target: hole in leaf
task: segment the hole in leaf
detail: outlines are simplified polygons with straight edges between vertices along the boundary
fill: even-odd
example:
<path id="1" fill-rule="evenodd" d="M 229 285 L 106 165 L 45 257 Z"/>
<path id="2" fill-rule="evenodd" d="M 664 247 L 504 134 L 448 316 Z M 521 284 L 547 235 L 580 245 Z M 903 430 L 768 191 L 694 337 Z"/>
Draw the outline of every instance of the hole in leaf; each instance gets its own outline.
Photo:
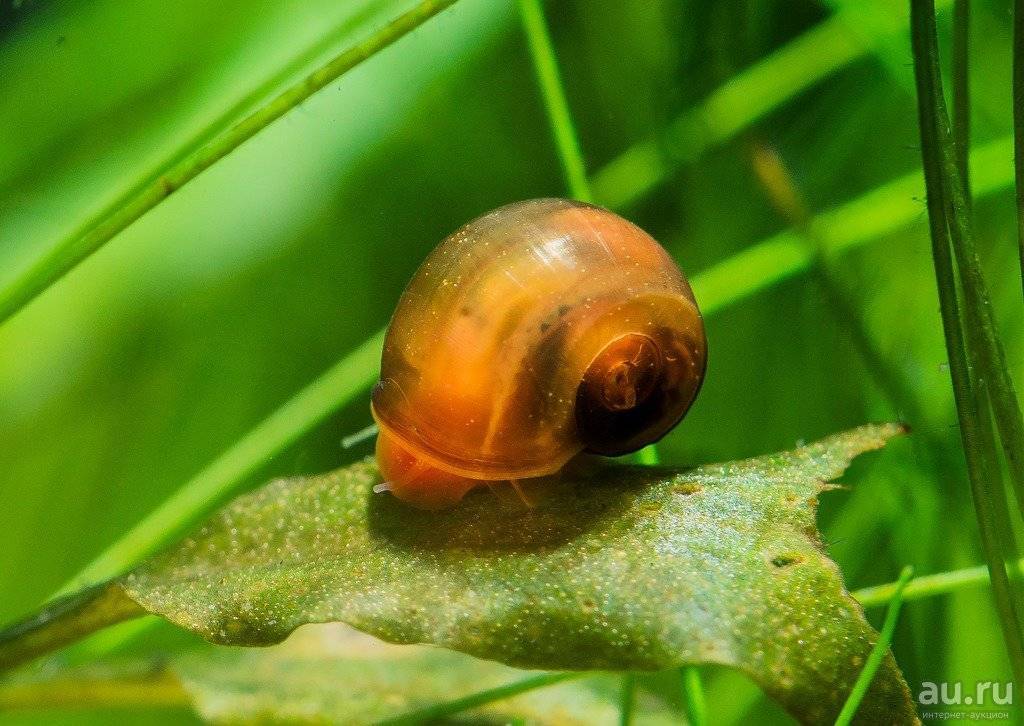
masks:
<path id="1" fill-rule="evenodd" d="M 770 561 L 773 566 L 780 568 L 798 564 L 804 561 L 803 555 L 795 552 L 786 552 L 774 556 Z"/>

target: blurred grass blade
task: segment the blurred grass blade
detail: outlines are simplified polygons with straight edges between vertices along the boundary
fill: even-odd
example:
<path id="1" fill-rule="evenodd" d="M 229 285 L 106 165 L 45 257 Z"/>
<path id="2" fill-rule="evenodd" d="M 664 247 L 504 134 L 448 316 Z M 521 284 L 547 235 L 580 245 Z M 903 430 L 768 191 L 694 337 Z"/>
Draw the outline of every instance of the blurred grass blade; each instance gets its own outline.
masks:
<path id="1" fill-rule="evenodd" d="M 963 205 L 953 201 L 962 190 L 951 148 L 948 119 L 942 97 L 934 6 L 931 0 L 911 0 L 913 46 L 923 160 L 927 190 L 927 203 L 943 325 L 962 438 L 981 537 L 1005 644 L 1018 686 L 1024 682 L 1024 649 L 1018 612 L 1009 584 L 1004 558 L 1005 544 L 1000 541 L 999 517 L 993 508 L 1007 506 L 1003 493 L 990 488 L 999 463 L 990 460 L 992 447 L 986 445 L 986 434 L 990 435 L 990 420 L 979 420 L 979 400 L 986 392 L 979 389 L 970 365 L 951 249 L 953 229 L 963 234 Z M 977 307 L 978 301 L 967 294 L 963 305 Z M 966 281 L 969 272 L 962 269 L 961 279 Z"/>
<path id="2" fill-rule="evenodd" d="M 526 678 L 518 682 L 490 689 L 455 700 L 418 710 L 390 719 L 378 722 L 378 726 L 409 726 L 443 720 L 447 718 L 492 702 L 502 700 L 523 693 L 559 683 L 570 679 L 590 675 L 586 673 L 563 672 L 559 673 L 544 673 Z"/>
<path id="3" fill-rule="evenodd" d="M 347 449 L 352 448 L 367 440 L 371 439 L 376 436 L 378 432 L 378 426 L 374 423 L 372 423 L 360 430 L 343 438 L 341 442 L 342 449 Z"/>
<path id="4" fill-rule="evenodd" d="M 377 373 L 384 333 L 383 329 L 349 354 L 287 402 L 210 464 L 92 561 L 59 591 L 66 593 L 121 573 L 154 551 L 226 498 L 238 483 L 256 472 L 274 456 L 365 390 L 371 385 Z"/>
<path id="5" fill-rule="evenodd" d="M 650 466 L 655 466 L 660 464 L 660 456 L 656 444 L 650 444 L 636 453 L 636 459 L 639 464 Z"/>
<path id="6" fill-rule="evenodd" d="M 745 299 L 809 268 L 812 262 L 812 256 L 802 236 L 796 230 L 786 230 L 747 248 L 695 275 L 691 281 L 703 312 L 708 314 Z M 921 215 L 922 176 L 920 171 L 914 171 L 879 187 L 843 205 L 816 215 L 812 223 L 830 257 L 877 239 L 919 219 Z M 976 195 L 989 194 L 1012 184 L 1012 169 L 1007 160 L 1012 152 L 1012 137 L 1007 136 L 975 149 L 971 155 Z"/>
<path id="7" fill-rule="evenodd" d="M 637 684 L 635 675 L 631 673 L 627 673 L 622 676 L 619 699 L 619 726 L 631 726 L 635 709 L 636 693 Z"/>
<path id="8" fill-rule="evenodd" d="M 855 715 L 890 645 L 901 608 L 904 590 L 913 573 L 913 567 L 907 566 L 902 571 L 890 600 L 881 632 L 838 717 L 835 722 L 836 726 L 848 726 Z"/>
<path id="9" fill-rule="evenodd" d="M 545 19 L 541 0 L 518 0 L 520 15 L 528 43 L 532 61 L 567 186 L 572 198 L 593 204 L 594 197 L 587 174 L 575 124 L 570 111 L 556 57 Z"/>
<path id="10" fill-rule="evenodd" d="M 801 236 L 809 253 L 811 274 L 816 278 L 837 322 L 845 328 L 869 373 L 897 411 L 910 416 L 910 422 L 925 421 L 925 415 L 910 385 L 890 363 L 875 344 L 850 295 L 833 272 L 827 254 L 827 245 L 815 224 L 813 216 L 785 161 L 776 149 L 762 143 L 754 146 L 752 152 L 752 163 L 756 176 L 775 207 L 796 233 Z"/>
<path id="11" fill-rule="evenodd" d="M 0 325 L 38 295 L 155 206 L 252 137 L 345 73 L 398 40 L 452 4 L 457 0 L 424 0 L 365 40 L 349 48 L 277 96 L 222 134 L 217 136 L 183 159 L 167 172 L 147 185 L 83 233 L 61 241 L 0 291 Z"/>
<path id="12" fill-rule="evenodd" d="M 876 49 L 881 42 L 906 31 L 905 20 L 891 13 L 874 14 L 875 22 L 864 24 L 860 15 L 842 10 L 734 76 L 711 94 L 700 104 L 677 117 L 659 138 L 649 138 L 633 145 L 598 171 L 592 180 L 596 197 L 611 208 L 631 206 L 667 178 L 676 164 L 692 161 L 711 148 L 732 138 L 739 132 L 817 83 Z"/>
<path id="13" fill-rule="evenodd" d="M 1012 98 L 1014 133 L 1014 163 L 1015 173 L 1019 256 L 1022 282 L 1024 286 L 1024 0 L 1015 0 L 1013 12 L 1013 89 Z"/>
<path id="14" fill-rule="evenodd" d="M 954 0 L 953 11 L 952 74 L 952 103 L 953 139 L 955 155 L 964 197 L 969 208 L 971 196 L 969 178 L 970 99 L 969 69 L 968 64 L 969 54 L 970 9 L 968 0 Z"/>
<path id="15" fill-rule="evenodd" d="M 679 670 L 682 682 L 683 698 L 689 725 L 694 726 L 708 726 L 707 710 L 700 669 L 695 666 L 686 666 Z"/>

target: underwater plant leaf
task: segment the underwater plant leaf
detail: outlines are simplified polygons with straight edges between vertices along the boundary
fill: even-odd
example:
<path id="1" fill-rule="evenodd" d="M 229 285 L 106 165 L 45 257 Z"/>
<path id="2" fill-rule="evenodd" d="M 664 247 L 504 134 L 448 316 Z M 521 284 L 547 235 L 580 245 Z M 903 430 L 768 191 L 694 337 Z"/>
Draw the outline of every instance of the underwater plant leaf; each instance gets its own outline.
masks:
<path id="1" fill-rule="evenodd" d="M 441 512 L 419 511 L 372 489 L 381 479 L 371 459 L 326 474 L 277 480 L 230 503 L 184 540 L 118 580 L 53 605 L 39 615 L 0 634 L 0 664 L 13 665 L 75 634 L 147 611 L 157 614 L 217 644 L 259 646 L 278 643 L 303 624 L 341 622 L 391 643 L 431 644 L 520 668 L 555 670 L 656 670 L 688 664 L 722 664 L 742 670 L 803 723 L 828 723 L 835 719 L 877 638 L 821 544 L 815 522 L 816 499 L 859 453 L 879 448 L 903 428 L 894 424 L 864 426 L 788 452 L 690 469 L 582 464 L 556 478 L 522 482 L 530 507 L 499 485 L 473 491 L 455 508 Z M 869 723 L 916 723 L 909 691 L 891 653 L 887 653 L 854 720 Z M 98 618 L 91 598 L 115 604 L 114 612 Z"/>
<path id="2" fill-rule="evenodd" d="M 551 669 L 658 669 L 689 663 L 719 663 L 742 669 L 802 722 L 819 723 L 834 719 L 877 637 L 821 547 L 814 520 L 817 497 L 857 454 L 881 447 L 901 427 L 872 424 L 789 452 L 688 470 L 610 466 L 535 483 L 528 491 L 533 507 L 485 488 L 472 493 L 457 507 L 441 513 L 413 510 L 391 497 L 371 493 L 379 478 L 371 459 L 324 475 L 277 480 L 231 503 L 174 548 L 152 559 L 120 581 L 131 599 L 215 643 L 261 646 L 278 642 L 303 623 L 342 621 L 389 642 L 434 644 L 519 667 Z M 867 722 L 907 723 L 916 720 L 906 685 L 891 655 L 887 656 L 857 716 Z"/>
<path id="3" fill-rule="evenodd" d="M 430 646 L 399 646 L 387 644 L 338 624 L 303 627 L 281 644 L 268 649 L 228 648 L 208 650 L 178 658 L 172 667 L 199 713 L 209 721 L 238 723 L 272 719 L 289 723 L 332 723 L 365 724 L 401 718 L 490 689 L 516 683 L 537 674 Z M 586 682 L 570 680 L 505 698 L 459 713 L 473 716 L 473 723 L 507 723 L 519 719 L 531 724 L 556 726 L 616 722 L 617 704 Z M 662 703 L 660 723 L 671 724 L 674 717 Z M 612 675 L 592 674 L 586 680 L 613 680 Z M 612 684 L 604 684 L 608 693 L 614 693 Z"/>

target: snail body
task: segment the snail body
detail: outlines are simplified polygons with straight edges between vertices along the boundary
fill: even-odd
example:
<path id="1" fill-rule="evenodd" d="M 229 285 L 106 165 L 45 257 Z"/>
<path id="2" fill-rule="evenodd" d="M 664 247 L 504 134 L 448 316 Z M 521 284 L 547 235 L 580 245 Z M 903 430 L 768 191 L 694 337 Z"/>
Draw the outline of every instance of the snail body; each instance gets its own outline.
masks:
<path id="1" fill-rule="evenodd" d="M 683 416 L 697 395 L 706 366 L 706 343 L 702 320 L 687 281 L 664 249 L 643 230 L 605 209 L 560 199 L 538 199 L 511 204 L 477 218 L 447 237 L 425 260 L 402 295 L 385 337 L 380 378 L 372 394 L 372 412 L 379 427 L 377 457 L 382 477 L 394 495 L 420 508 L 437 509 L 455 504 L 471 488 L 491 481 L 511 481 L 554 474 L 581 451 L 610 456 L 628 453 L 662 438 Z"/>

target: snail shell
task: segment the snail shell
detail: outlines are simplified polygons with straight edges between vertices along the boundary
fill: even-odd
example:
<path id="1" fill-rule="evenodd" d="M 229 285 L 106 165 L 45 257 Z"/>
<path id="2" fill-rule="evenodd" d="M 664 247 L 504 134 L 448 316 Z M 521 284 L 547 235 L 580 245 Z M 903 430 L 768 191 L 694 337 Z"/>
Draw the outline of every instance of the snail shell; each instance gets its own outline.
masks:
<path id="1" fill-rule="evenodd" d="M 664 249 L 642 229 L 603 208 L 560 199 L 540 199 L 511 204 L 479 217 L 447 237 L 425 260 L 402 295 L 385 338 L 380 379 L 372 394 L 372 412 L 379 426 L 377 456 L 381 473 L 393 494 L 418 507 L 434 510 L 455 504 L 470 488 L 488 481 L 510 481 L 553 474 L 582 451 L 611 456 L 632 452 L 661 438 L 681 419 L 698 394 L 707 362 L 704 326 L 688 282 Z"/>

